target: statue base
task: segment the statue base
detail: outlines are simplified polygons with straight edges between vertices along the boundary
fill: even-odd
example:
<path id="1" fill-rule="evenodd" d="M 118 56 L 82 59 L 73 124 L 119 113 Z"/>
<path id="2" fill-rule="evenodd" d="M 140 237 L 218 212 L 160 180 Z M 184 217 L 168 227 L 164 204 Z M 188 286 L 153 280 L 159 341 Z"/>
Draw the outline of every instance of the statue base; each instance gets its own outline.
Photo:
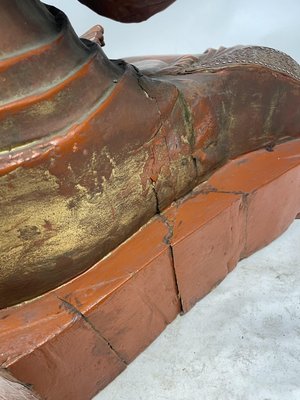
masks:
<path id="1" fill-rule="evenodd" d="M 15 377 L 32 387 L 42 398 L 72 400 L 90 399 L 110 382 L 172 322 L 178 314 L 187 312 L 200 299 L 212 290 L 236 265 L 240 259 L 248 256 L 269 243 L 285 231 L 300 211 L 300 139 L 247 154 L 228 163 L 215 172 L 209 179 L 184 198 L 153 219 L 128 240 L 86 272 L 65 284 L 33 300 L 0 311 L 1 328 L 0 339 L 0 361 L 3 368 L 7 368 Z"/>

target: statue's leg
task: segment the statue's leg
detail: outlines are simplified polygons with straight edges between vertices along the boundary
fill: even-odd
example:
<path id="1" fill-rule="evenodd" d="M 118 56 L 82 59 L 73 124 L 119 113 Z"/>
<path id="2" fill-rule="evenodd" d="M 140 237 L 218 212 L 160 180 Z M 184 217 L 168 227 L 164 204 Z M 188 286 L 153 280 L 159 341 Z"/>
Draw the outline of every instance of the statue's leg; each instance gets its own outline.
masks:
<path id="1" fill-rule="evenodd" d="M 1 0 L 0 14 L 5 24 L 0 24 L 0 76 L 1 80 L 0 113 L 0 363 L 23 381 L 32 383 L 37 391 L 48 399 L 69 398 L 82 400 L 91 397 L 119 373 L 182 311 L 186 311 L 224 277 L 237 263 L 238 259 L 260 248 L 283 232 L 299 211 L 298 196 L 300 119 L 299 109 L 300 89 L 299 65 L 289 57 L 274 50 L 257 47 L 211 50 L 199 56 L 166 57 L 144 60 L 109 60 L 101 50 L 102 31 L 99 27 L 80 40 L 71 28 L 65 15 L 53 7 L 46 7 L 37 0 Z M 10 22 L 16 20 L 25 22 L 17 25 Z"/>

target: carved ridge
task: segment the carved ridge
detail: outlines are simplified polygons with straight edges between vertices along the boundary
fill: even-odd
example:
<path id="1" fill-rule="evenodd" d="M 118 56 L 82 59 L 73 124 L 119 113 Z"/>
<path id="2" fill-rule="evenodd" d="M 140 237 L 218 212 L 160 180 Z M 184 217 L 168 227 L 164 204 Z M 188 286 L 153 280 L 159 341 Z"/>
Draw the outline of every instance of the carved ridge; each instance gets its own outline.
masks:
<path id="1" fill-rule="evenodd" d="M 291 57 L 281 51 L 266 47 L 258 46 L 236 46 L 229 48 L 221 47 L 218 49 L 208 49 L 202 54 L 197 56 L 189 55 L 183 56 L 177 59 L 173 64 L 158 71 L 159 74 L 178 75 L 182 75 L 199 72 L 208 71 L 214 71 L 230 67 L 234 67 L 244 65 L 252 65 L 264 67 L 291 77 L 300 81 L 300 65 Z"/>

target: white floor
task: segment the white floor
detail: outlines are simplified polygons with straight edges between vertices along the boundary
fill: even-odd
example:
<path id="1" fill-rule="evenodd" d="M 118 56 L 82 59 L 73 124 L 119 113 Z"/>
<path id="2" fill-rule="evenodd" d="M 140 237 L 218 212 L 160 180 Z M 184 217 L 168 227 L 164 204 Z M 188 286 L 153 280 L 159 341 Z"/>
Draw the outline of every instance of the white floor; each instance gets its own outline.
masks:
<path id="1" fill-rule="evenodd" d="M 300 220 L 296 220 L 286 233 L 269 246 L 239 263 L 237 267 L 218 287 L 195 306 L 187 315 L 177 318 L 155 342 L 142 354 L 113 382 L 93 400 L 300 400 Z"/>

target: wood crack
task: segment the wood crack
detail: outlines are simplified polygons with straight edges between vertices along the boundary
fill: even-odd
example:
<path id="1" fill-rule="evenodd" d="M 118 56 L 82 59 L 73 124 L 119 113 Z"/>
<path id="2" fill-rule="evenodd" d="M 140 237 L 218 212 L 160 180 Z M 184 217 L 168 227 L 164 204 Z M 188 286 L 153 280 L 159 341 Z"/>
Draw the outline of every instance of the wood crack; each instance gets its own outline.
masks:
<path id="1" fill-rule="evenodd" d="M 102 340 L 103 340 L 112 352 L 125 366 L 125 368 L 128 364 L 119 354 L 113 347 L 112 345 L 101 333 L 94 325 L 87 316 L 86 316 L 72 304 L 66 300 L 58 297 L 58 298 L 61 302 L 63 307 L 71 314 L 78 318 L 83 320 L 100 338 Z"/>

